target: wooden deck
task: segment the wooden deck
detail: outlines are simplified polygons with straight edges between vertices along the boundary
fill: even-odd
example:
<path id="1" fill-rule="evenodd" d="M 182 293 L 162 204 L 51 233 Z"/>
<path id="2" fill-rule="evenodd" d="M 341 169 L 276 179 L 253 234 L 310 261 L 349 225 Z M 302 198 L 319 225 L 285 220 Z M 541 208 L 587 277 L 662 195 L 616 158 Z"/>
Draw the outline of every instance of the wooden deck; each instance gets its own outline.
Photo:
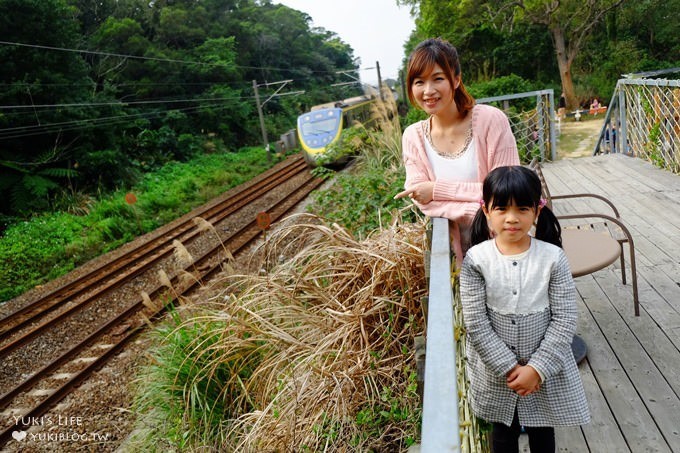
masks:
<path id="1" fill-rule="evenodd" d="M 580 428 L 558 429 L 557 434 L 558 451 L 606 453 L 613 452 L 680 452 L 680 176 L 657 168 L 642 160 L 618 155 L 606 155 L 546 163 L 542 167 L 552 195 L 587 192 L 600 194 L 612 200 L 633 236 L 636 254 L 640 305 L 640 317 L 634 316 L 628 252 L 625 248 L 628 285 L 622 285 L 619 262 L 593 274 L 576 278 L 580 316 L 578 333 L 587 343 L 588 353 L 580 368 L 592 414 L 592 423 Z M 607 212 L 607 206 L 596 200 L 581 204 L 555 200 L 555 211 L 559 214 L 574 212 Z"/>

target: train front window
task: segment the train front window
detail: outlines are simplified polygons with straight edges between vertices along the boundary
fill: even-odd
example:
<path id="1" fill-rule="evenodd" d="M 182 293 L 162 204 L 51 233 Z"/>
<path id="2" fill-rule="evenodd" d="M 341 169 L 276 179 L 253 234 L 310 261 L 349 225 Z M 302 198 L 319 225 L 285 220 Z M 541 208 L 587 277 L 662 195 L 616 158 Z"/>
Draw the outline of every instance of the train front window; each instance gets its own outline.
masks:
<path id="1" fill-rule="evenodd" d="M 304 122 L 302 125 L 302 134 L 305 136 L 309 136 L 320 135 L 334 132 L 337 130 L 338 120 L 337 118 L 329 118 L 318 121 L 310 122 Z"/>

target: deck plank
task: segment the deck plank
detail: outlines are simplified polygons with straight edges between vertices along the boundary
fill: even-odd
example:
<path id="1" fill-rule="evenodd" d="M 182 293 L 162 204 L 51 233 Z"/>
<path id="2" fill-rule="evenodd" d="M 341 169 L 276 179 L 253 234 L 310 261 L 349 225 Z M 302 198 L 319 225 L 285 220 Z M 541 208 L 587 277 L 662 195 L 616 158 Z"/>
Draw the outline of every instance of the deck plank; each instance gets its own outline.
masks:
<path id="1" fill-rule="evenodd" d="M 623 452 L 680 452 L 680 177 L 638 159 L 617 155 L 607 155 L 559 161 L 542 165 L 552 195 L 589 192 L 604 195 L 616 205 L 626 226 L 630 229 L 635 245 L 641 313 L 639 317 L 634 316 L 628 250 L 625 246 L 627 285 L 622 284 L 619 262 L 593 274 L 577 278 L 576 283 L 579 299 L 579 333 L 588 345 L 588 356 L 580 368 L 593 419 L 591 423 L 580 428 L 557 429 L 558 451 Z M 607 212 L 607 207 L 598 200 L 555 200 L 555 211 L 559 214 L 582 212 Z"/>
<path id="2" fill-rule="evenodd" d="M 613 303 L 608 303 L 598 298 L 588 303 L 618 359 L 624 368 L 649 413 L 662 432 L 672 451 L 680 451 L 680 399 L 676 390 L 678 386 L 678 374 L 673 364 L 680 363 L 680 353 L 666 337 L 665 341 L 655 344 L 650 338 L 649 332 L 655 329 L 655 324 L 649 317 L 642 314 L 638 317 L 633 316 L 627 306 L 620 311 L 616 310 Z M 610 284 L 616 280 L 606 277 L 606 274 L 597 274 L 595 279 L 608 297 L 614 297 L 623 294 L 622 287 Z M 660 334 L 656 337 L 660 340 L 665 337 Z"/>
<path id="3" fill-rule="evenodd" d="M 591 277 L 577 279 L 578 289 L 588 307 L 590 316 L 583 316 L 578 320 L 583 329 L 582 337 L 588 346 L 588 360 L 599 387 L 613 413 L 616 422 L 631 451 L 671 451 L 665 442 L 662 434 L 654 419 L 640 396 L 625 364 L 621 362 L 619 351 L 623 346 L 616 328 L 608 329 L 607 324 L 614 321 L 605 307 L 590 307 L 591 302 L 607 300 L 606 295 Z M 598 430 L 593 430 L 591 437 L 595 440 L 600 435 Z M 639 349 L 635 348 L 629 354 L 640 353 Z M 591 429 L 586 424 L 583 431 Z M 627 343 L 627 347 L 633 346 Z"/>

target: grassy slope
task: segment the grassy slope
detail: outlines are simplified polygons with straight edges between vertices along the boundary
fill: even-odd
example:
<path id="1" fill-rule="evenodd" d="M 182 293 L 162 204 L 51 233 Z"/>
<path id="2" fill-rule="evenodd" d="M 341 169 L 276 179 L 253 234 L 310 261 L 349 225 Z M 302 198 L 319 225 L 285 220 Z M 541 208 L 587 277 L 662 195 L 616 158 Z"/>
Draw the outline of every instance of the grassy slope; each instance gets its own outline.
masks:
<path id="1" fill-rule="evenodd" d="M 0 301 L 8 300 L 38 285 L 65 274 L 76 267 L 101 254 L 116 248 L 186 213 L 228 189 L 247 181 L 269 167 L 264 150 L 259 148 L 252 148 L 236 153 L 224 153 L 204 155 L 186 163 L 171 163 L 156 172 L 145 175 L 138 185 L 131 189 L 138 201 L 132 206 L 125 202 L 126 189 L 95 201 L 85 209 L 85 215 L 62 212 L 37 215 L 29 220 L 11 226 L 0 240 Z"/>

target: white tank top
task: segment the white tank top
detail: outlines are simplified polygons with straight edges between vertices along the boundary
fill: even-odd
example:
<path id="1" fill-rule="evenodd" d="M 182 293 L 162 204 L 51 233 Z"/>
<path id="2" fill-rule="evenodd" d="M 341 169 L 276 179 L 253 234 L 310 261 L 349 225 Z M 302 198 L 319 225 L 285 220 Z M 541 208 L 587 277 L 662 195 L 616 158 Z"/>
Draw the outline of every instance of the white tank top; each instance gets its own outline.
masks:
<path id="1" fill-rule="evenodd" d="M 474 137 L 463 153 L 458 158 L 447 158 L 438 154 L 427 139 L 424 140 L 427 154 L 437 179 L 442 179 L 464 181 L 478 181 L 478 169 L 477 154 Z"/>

